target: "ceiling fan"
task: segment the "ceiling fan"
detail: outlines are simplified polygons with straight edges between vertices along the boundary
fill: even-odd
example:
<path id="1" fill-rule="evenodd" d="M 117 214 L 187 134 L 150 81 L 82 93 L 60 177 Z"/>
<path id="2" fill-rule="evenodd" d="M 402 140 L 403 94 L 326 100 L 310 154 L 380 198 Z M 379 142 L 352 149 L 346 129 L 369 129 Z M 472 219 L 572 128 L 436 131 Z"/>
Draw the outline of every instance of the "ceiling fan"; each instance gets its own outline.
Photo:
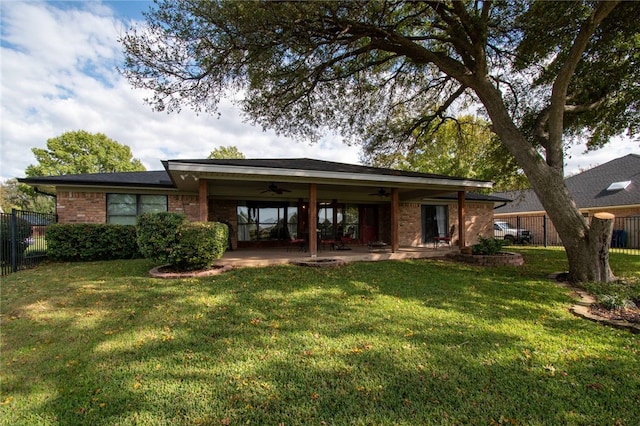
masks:
<path id="1" fill-rule="evenodd" d="M 369 194 L 371 196 L 387 197 L 391 194 L 384 189 L 385 188 L 380 188 L 377 192 Z"/>
<path id="2" fill-rule="evenodd" d="M 285 192 L 290 192 L 292 191 L 284 188 L 282 188 L 278 187 L 275 183 L 272 183 L 267 187 L 268 188 L 260 193 L 264 193 L 271 192 L 280 195 L 284 193 Z"/>

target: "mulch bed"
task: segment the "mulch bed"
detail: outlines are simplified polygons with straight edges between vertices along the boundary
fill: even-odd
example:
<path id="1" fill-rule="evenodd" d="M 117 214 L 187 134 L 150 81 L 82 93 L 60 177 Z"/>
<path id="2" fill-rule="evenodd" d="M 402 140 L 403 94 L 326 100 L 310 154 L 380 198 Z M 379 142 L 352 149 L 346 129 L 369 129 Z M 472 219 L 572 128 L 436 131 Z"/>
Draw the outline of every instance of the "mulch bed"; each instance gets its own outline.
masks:
<path id="1" fill-rule="evenodd" d="M 631 323 L 640 324 L 640 310 L 638 309 L 626 308 L 610 310 L 604 308 L 597 304 L 595 304 L 590 307 L 591 312 L 594 314 L 610 320 L 619 320 L 626 321 Z"/>

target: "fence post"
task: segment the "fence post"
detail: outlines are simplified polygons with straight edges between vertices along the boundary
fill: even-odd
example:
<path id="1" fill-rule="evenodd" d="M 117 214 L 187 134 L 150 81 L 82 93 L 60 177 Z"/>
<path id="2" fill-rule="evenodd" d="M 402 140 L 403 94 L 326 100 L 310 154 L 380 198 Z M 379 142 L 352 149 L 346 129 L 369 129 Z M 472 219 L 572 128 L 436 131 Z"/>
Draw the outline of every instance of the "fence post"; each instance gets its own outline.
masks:
<path id="1" fill-rule="evenodd" d="M 545 248 L 546 248 L 548 244 L 547 229 L 547 219 L 546 215 L 543 215 L 543 244 Z"/>
<path id="2" fill-rule="evenodd" d="M 16 209 L 12 209 L 10 224 L 11 242 L 10 254 L 11 264 L 11 269 L 14 274 L 17 270 L 17 213 Z"/>

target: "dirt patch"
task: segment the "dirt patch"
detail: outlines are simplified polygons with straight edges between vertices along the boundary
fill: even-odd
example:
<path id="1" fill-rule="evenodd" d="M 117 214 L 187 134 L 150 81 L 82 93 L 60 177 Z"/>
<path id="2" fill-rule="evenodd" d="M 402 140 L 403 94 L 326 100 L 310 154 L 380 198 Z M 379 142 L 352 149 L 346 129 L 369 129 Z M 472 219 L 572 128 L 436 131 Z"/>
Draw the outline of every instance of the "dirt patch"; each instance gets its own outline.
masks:
<path id="1" fill-rule="evenodd" d="M 220 274 L 228 271 L 232 269 L 232 267 L 228 265 L 215 265 L 210 268 L 205 270 L 187 271 L 176 271 L 167 265 L 163 265 L 154 268 L 149 271 L 149 275 L 154 278 L 173 279 L 211 276 Z"/>

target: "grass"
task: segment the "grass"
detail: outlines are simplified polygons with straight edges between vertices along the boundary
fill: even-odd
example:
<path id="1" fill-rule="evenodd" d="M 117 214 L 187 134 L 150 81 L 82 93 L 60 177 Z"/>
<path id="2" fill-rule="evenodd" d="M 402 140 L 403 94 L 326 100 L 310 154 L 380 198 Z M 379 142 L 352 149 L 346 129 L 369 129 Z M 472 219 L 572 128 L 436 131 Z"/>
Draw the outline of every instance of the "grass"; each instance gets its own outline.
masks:
<path id="1" fill-rule="evenodd" d="M 0 425 L 41 425 L 288 424 L 504 424 L 633 425 L 640 416 L 640 337 L 574 317 L 566 310 L 571 302 L 568 292 L 546 279 L 546 274 L 566 269 L 563 251 L 523 248 L 527 264 L 520 268 L 486 269 L 441 261 L 359 263 L 331 270 L 287 266 L 239 270 L 207 279 L 161 280 L 145 277 L 152 264 L 141 260 L 45 265 L 5 277 L 2 284 L 2 336 Z M 639 256 L 612 254 L 612 264 L 618 276 L 636 276 L 640 270 Z"/>

